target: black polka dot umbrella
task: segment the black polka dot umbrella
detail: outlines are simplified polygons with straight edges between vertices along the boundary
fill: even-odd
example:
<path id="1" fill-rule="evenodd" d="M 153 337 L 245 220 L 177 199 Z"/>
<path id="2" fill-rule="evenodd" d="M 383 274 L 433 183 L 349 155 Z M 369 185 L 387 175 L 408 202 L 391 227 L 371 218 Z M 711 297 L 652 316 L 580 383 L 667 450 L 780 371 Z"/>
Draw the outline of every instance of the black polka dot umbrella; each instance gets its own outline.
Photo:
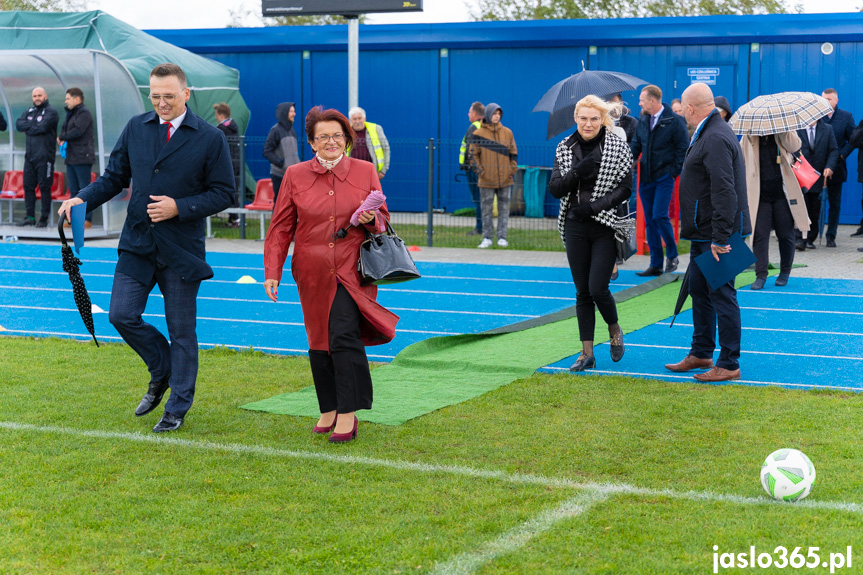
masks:
<path id="1" fill-rule="evenodd" d="M 82 263 L 74 254 L 67 242 L 63 228 L 63 224 L 66 218 L 64 214 L 60 219 L 58 226 L 59 235 L 62 242 L 61 252 L 63 265 L 63 270 L 69 274 L 70 281 L 72 285 L 75 302 L 86 328 L 93 338 L 97 346 L 100 346 L 96 338 L 92 312 L 92 306 L 90 298 L 85 286 L 79 267 Z"/>

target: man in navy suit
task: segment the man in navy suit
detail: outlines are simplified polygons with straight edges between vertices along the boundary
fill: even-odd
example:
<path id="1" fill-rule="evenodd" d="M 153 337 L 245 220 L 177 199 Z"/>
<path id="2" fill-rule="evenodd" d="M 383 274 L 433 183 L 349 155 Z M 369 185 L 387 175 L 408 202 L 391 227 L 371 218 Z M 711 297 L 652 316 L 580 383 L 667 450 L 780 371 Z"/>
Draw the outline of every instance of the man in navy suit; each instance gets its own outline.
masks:
<path id="1" fill-rule="evenodd" d="M 682 93 L 683 114 L 688 126 L 694 128 L 693 140 L 686 154 L 679 186 L 681 238 L 691 240 L 690 263 L 690 293 L 692 298 L 693 336 L 689 353 L 681 362 L 664 366 L 670 371 L 679 372 L 710 368 L 707 372 L 693 375 L 696 380 L 708 383 L 740 379 L 741 319 L 734 279 L 715 289 L 711 288 L 696 260 L 699 255 L 709 252 L 719 262 L 719 255 L 731 252 L 730 239 L 734 233 L 746 237 L 751 232 L 746 183 L 746 169 L 737 137 L 716 108 L 712 91 L 705 83 L 694 83 Z M 717 328 L 719 337 L 720 353 L 715 366 L 712 359 L 715 348 Z"/>
<path id="2" fill-rule="evenodd" d="M 821 119 L 806 128 L 797 131 L 802 143 L 800 151 L 813 168 L 823 175 L 810 189 L 804 189 L 804 199 L 811 224 L 806 237 L 798 230 L 796 231 L 797 241 L 796 250 L 801 251 L 816 248 L 814 241 L 818 236 L 820 230 L 819 221 L 821 209 L 820 193 L 823 187 L 830 182 L 836 168 L 839 152 L 833 129 Z"/>
<path id="3" fill-rule="evenodd" d="M 847 171 L 846 160 L 854 149 L 850 143 L 850 139 L 855 127 L 854 119 L 851 113 L 838 107 L 838 92 L 832 88 L 823 90 L 822 95 L 832 105 L 833 113 L 823 119 L 833 130 L 838 148 L 838 158 L 832 177 L 827 180 L 829 210 L 827 218 L 826 245 L 830 249 L 836 247 L 835 241 L 838 228 L 841 204 L 842 187 L 847 178 Z"/>
<path id="4" fill-rule="evenodd" d="M 62 203 L 58 213 L 69 218 L 72 205 L 88 202 L 88 210 L 92 210 L 120 193 L 132 183 L 126 219 L 118 247 L 119 255 L 113 282 L 109 319 L 124 339 L 145 362 L 151 377 L 148 389 L 135 412 L 138 417 L 157 408 L 168 388 L 172 390 L 163 415 L 153 432 L 178 430 L 192 404 L 198 367 L 198 348 L 196 332 L 196 298 L 201 281 L 214 276 L 205 259 L 205 218 L 232 205 L 235 192 L 234 177 L 229 150 L 224 135 L 185 107 L 190 95 L 184 71 L 174 64 L 161 64 L 152 70 L 149 78 L 150 98 L 155 110 L 134 117 L 128 122 L 113 151 L 104 174 L 73 198 Z M 142 316 L 150 293 L 157 283 L 164 299 L 165 318 L 171 343 L 153 326 L 143 321 Z"/>

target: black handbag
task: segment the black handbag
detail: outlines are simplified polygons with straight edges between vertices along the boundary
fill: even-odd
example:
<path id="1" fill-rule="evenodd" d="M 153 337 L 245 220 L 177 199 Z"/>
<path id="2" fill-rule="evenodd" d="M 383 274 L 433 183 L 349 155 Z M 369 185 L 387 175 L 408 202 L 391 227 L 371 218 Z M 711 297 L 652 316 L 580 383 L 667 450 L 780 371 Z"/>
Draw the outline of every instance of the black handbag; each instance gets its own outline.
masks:
<path id="1" fill-rule="evenodd" d="M 420 274 L 403 240 L 397 236 L 387 220 L 385 233 L 373 234 L 366 230 L 366 238 L 360 246 L 358 269 L 361 285 L 381 285 L 402 282 L 420 278 Z"/>
<path id="2" fill-rule="evenodd" d="M 621 240 L 616 237 L 616 254 L 617 260 L 622 262 L 627 260 L 636 253 L 637 249 L 635 232 L 633 231 L 627 240 Z M 629 200 L 626 200 L 616 208 L 616 215 L 619 217 L 630 217 L 629 206 Z"/>

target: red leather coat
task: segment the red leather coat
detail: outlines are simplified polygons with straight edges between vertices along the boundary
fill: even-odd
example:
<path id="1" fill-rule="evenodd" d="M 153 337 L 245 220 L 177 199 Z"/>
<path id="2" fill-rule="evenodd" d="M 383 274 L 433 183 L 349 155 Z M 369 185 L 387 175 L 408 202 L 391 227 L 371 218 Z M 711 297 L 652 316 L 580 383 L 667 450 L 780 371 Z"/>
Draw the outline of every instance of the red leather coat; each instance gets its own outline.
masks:
<path id="1" fill-rule="evenodd" d="M 333 240 L 333 234 L 349 225 L 350 218 L 370 192 L 381 187 L 373 164 L 344 156 L 331 172 L 327 170 L 314 158 L 291 166 L 286 170 L 265 242 L 264 257 L 266 279 L 281 280 L 283 268 L 291 241 L 295 242 L 291 265 L 291 273 L 297 285 L 310 349 L 329 351 L 328 320 L 338 281 L 345 287 L 362 314 L 361 336 L 364 343 L 369 346 L 387 343 L 394 338 L 398 316 L 376 303 L 377 285 L 360 286 L 357 265 L 360 245 L 366 236 L 361 228 L 352 227 L 345 238 Z M 376 213 L 376 223 L 389 216 L 385 203 Z"/>

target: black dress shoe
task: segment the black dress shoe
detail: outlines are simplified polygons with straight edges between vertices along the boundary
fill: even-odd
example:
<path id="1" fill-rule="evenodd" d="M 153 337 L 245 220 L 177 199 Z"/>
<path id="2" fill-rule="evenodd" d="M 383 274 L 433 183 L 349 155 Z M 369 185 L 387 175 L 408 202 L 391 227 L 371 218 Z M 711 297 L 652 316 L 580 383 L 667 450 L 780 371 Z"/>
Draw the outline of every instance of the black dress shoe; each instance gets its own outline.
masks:
<path id="1" fill-rule="evenodd" d="M 148 392 L 144 396 L 135 411 L 135 415 L 140 417 L 149 413 L 159 405 L 163 397 L 169 386 L 167 380 L 163 382 L 155 382 L 151 381 L 148 388 Z"/>
<path id="2" fill-rule="evenodd" d="M 611 275 L 610 278 L 611 281 L 614 281 L 618 279 L 619 275 L 619 271 L 615 270 L 614 270 Z"/>
<path id="3" fill-rule="evenodd" d="M 42 218 L 37 222 L 35 223 L 35 227 L 38 228 L 46 228 L 48 223 L 48 219 L 46 218 Z"/>
<path id="4" fill-rule="evenodd" d="M 785 273 L 780 273 L 777 277 L 775 281 L 775 285 L 781 287 L 787 285 L 789 278 L 789 274 Z"/>
<path id="5" fill-rule="evenodd" d="M 760 290 L 764 288 L 766 282 L 765 278 L 756 278 L 756 279 L 750 287 L 751 290 Z"/>
<path id="6" fill-rule="evenodd" d="M 805 248 L 808 249 L 817 249 L 817 246 L 811 241 L 807 241 L 805 245 Z"/>
<path id="7" fill-rule="evenodd" d="M 36 221 L 34 217 L 26 217 L 22 220 L 16 223 L 16 225 L 20 227 L 35 226 Z"/>
<path id="8" fill-rule="evenodd" d="M 642 277 L 657 276 L 661 276 L 663 272 L 661 268 L 652 267 L 648 267 L 647 269 L 642 272 L 636 272 L 636 275 Z"/>
<path id="9" fill-rule="evenodd" d="M 863 226 L 860 226 L 855 232 L 850 235 L 850 237 L 863 237 Z"/>
<path id="10" fill-rule="evenodd" d="M 797 240 L 795 246 L 797 251 L 805 251 L 806 247 L 806 243 L 802 240 Z"/>
<path id="11" fill-rule="evenodd" d="M 610 355 L 613 362 L 619 362 L 622 358 L 624 354 L 625 348 L 622 336 L 622 332 L 619 332 L 611 336 L 610 343 Z"/>
<path id="12" fill-rule="evenodd" d="M 678 268 L 679 260 L 678 256 L 673 258 L 669 258 L 666 260 L 665 273 L 670 273 L 676 271 Z"/>
<path id="13" fill-rule="evenodd" d="M 856 251 L 863 252 L 863 247 L 860 247 L 856 249 L 858 250 Z"/>
<path id="14" fill-rule="evenodd" d="M 835 240 L 831 238 L 828 238 L 826 243 L 826 247 L 831 248 L 836 248 L 837 246 Z"/>
<path id="15" fill-rule="evenodd" d="M 594 356 L 588 356 L 582 353 L 574 364 L 570 367 L 570 371 L 579 372 L 587 369 L 591 369 L 595 368 L 596 364 Z"/>
<path id="16" fill-rule="evenodd" d="M 183 417 L 178 417 L 166 411 L 152 431 L 156 433 L 172 431 L 176 430 L 183 425 Z"/>

